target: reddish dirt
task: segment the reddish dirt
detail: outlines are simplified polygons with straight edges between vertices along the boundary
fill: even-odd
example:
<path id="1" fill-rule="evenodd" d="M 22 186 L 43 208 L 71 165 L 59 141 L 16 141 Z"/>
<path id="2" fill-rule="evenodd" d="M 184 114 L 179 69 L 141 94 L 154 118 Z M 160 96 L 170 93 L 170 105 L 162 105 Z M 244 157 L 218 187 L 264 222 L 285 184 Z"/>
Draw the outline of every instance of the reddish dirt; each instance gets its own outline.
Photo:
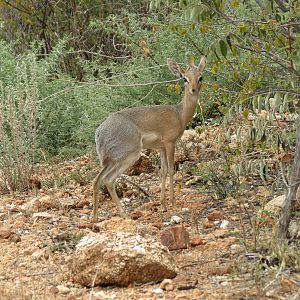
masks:
<path id="1" fill-rule="evenodd" d="M 178 275 L 172 282 L 174 290 L 159 290 L 160 283 L 152 283 L 141 285 L 131 285 L 127 287 L 103 287 L 85 288 L 72 283 L 72 279 L 68 266 L 76 244 L 81 237 L 91 231 L 92 200 L 91 181 L 98 167 L 92 157 L 86 156 L 67 162 L 44 168 L 40 175 L 41 189 L 31 192 L 0 195 L 0 218 L 1 222 L 0 237 L 0 299 L 66 299 L 70 300 L 107 299 L 299 299 L 299 290 L 300 274 L 291 270 L 280 271 L 278 266 L 264 266 L 261 262 L 260 256 L 245 254 L 253 251 L 253 235 L 250 220 L 258 209 L 254 204 L 265 198 L 267 191 L 263 188 L 256 189 L 255 194 L 249 194 L 243 199 L 244 203 L 242 210 L 237 200 L 230 197 L 224 200 L 216 201 L 200 192 L 197 185 L 184 185 L 193 176 L 183 175 L 184 182 L 180 172 L 176 177 L 176 190 L 177 208 L 170 207 L 167 212 L 162 212 L 159 203 L 159 183 L 157 168 L 150 174 L 144 173 L 129 178 L 149 193 L 149 197 L 145 196 L 141 190 L 127 182 L 120 180 L 120 193 L 126 197 L 123 203 L 126 209 L 138 223 L 150 226 L 159 232 L 170 224 L 171 216 L 180 216 L 190 236 L 193 247 L 171 252 L 178 269 Z M 99 212 L 100 223 L 118 215 L 117 210 L 107 194 L 103 191 Z M 262 227 L 267 232 L 271 237 L 271 227 Z M 271 242 L 267 239 L 261 243 L 267 244 Z"/>

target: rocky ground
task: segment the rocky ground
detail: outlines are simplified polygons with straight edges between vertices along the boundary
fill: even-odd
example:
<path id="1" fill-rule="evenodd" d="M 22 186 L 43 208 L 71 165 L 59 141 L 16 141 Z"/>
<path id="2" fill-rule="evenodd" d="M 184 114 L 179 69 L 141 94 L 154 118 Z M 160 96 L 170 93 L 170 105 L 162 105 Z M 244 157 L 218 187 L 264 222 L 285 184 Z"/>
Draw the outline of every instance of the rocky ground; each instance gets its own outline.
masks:
<path id="1" fill-rule="evenodd" d="M 146 159 L 129 171 L 131 184 L 121 179 L 118 184 L 123 205 L 131 217 L 130 221 L 118 218 L 117 210 L 104 189 L 101 195 L 101 202 L 99 212 L 99 221 L 94 228 L 91 223 L 92 208 L 91 201 L 92 197 L 91 180 L 96 173 L 97 167 L 94 157 L 87 156 L 63 163 L 40 167 L 40 174 L 34 181 L 34 190 L 24 193 L 6 194 L 0 195 L 0 299 L 7 299 L 137 299 L 300 299 L 300 274 L 299 269 L 278 263 L 276 256 L 266 256 L 267 250 L 273 243 L 272 234 L 273 219 L 267 215 L 260 223 L 253 223 L 263 202 L 271 200 L 271 195 L 267 187 L 253 186 L 239 199 L 228 197 L 222 200 L 215 200 L 209 195 L 202 193 L 199 188 L 198 177 L 186 171 L 193 157 L 184 160 L 179 157 L 197 153 L 184 148 L 186 152 L 177 158 L 186 167 L 178 171 L 176 177 L 176 192 L 177 206 L 169 208 L 168 212 L 162 212 L 159 203 L 159 186 L 158 169 L 154 158 L 149 165 Z M 87 287 L 75 280 L 74 265 L 77 261 L 76 246 L 84 236 L 98 235 L 102 232 L 128 232 L 132 234 L 141 233 L 144 237 L 149 236 L 160 243 L 162 232 L 177 226 L 186 228 L 189 238 L 183 237 L 183 244 L 176 241 L 169 255 L 177 275 L 171 279 L 158 282 L 153 281 L 136 284 L 127 282 L 124 286 L 97 286 L 92 283 Z M 112 274 L 118 266 L 111 264 Z"/>

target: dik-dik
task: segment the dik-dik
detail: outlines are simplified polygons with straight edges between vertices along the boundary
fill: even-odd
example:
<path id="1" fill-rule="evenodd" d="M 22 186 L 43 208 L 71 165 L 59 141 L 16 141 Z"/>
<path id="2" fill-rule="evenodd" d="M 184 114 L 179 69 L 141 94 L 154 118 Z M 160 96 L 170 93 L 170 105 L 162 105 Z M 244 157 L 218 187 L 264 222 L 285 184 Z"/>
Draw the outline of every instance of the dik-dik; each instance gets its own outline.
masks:
<path id="1" fill-rule="evenodd" d="M 139 158 L 142 149 L 154 149 L 160 151 L 161 165 L 161 193 L 160 197 L 163 210 L 167 210 L 165 199 L 165 185 L 167 173 L 169 173 L 170 185 L 169 183 L 170 200 L 175 206 L 173 178 L 174 170 L 174 155 L 176 142 L 182 136 L 187 124 L 192 118 L 195 112 L 198 100 L 202 80 L 202 76 L 206 63 L 205 57 L 202 57 L 198 67 L 191 63 L 185 71 L 172 59 L 167 60 L 168 67 L 173 74 L 183 79 L 185 86 L 183 99 L 179 104 L 173 105 L 163 105 L 136 107 L 119 111 L 112 114 L 97 128 L 95 137 L 97 154 L 98 154 L 102 168 L 100 173 L 96 176 L 93 182 L 93 222 L 97 222 L 98 200 L 98 193 L 101 182 L 106 185 L 107 189 L 113 200 L 116 204 L 120 215 L 125 218 L 127 216 L 120 202 L 115 189 L 115 181 L 127 168 L 135 163 Z"/>

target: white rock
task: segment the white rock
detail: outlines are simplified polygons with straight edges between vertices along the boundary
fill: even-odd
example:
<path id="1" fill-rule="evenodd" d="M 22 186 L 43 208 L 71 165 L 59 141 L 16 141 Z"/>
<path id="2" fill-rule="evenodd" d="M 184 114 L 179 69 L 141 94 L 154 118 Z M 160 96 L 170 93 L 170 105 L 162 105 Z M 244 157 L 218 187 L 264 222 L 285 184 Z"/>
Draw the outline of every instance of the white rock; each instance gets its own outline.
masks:
<path id="1" fill-rule="evenodd" d="M 127 198 L 122 198 L 121 201 L 124 205 L 129 204 L 131 203 L 131 199 Z"/>
<path id="2" fill-rule="evenodd" d="M 47 212 L 36 212 L 38 213 L 35 213 L 31 216 L 34 218 L 38 218 L 36 219 L 41 218 L 48 219 L 53 218 L 53 215 Z"/>
<path id="3" fill-rule="evenodd" d="M 70 291 L 71 290 L 67 287 L 62 285 L 60 285 L 56 286 L 56 287 L 61 294 L 68 294 Z"/>
<path id="4" fill-rule="evenodd" d="M 222 229 L 226 229 L 228 227 L 229 223 L 229 221 L 227 220 L 223 220 L 220 225 L 221 230 Z"/>
<path id="5" fill-rule="evenodd" d="M 165 279 L 161 282 L 160 287 L 160 288 L 167 291 L 171 291 L 174 290 L 174 285 L 172 279 Z"/>
<path id="6" fill-rule="evenodd" d="M 178 224 L 182 223 L 183 219 L 180 217 L 175 215 L 171 217 L 170 222 L 171 225 Z"/>
<path id="7" fill-rule="evenodd" d="M 155 294 L 162 294 L 163 293 L 163 289 L 159 288 L 156 288 L 151 291 Z"/>
<path id="8" fill-rule="evenodd" d="M 99 292 L 95 292 L 93 293 L 93 297 L 91 298 L 92 300 L 94 296 L 97 299 L 110 300 L 116 299 L 117 295 L 116 297 L 116 294 L 113 294 L 109 295 L 102 291 L 97 291 Z"/>

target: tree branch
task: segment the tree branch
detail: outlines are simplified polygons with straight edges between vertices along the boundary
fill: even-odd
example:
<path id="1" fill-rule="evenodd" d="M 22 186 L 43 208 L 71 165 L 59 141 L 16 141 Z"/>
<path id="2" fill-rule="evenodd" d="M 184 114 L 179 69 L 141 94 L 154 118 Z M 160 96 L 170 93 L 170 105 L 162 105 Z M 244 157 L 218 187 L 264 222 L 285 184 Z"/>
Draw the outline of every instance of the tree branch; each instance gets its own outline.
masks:
<path id="1" fill-rule="evenodd" d="M 297 119 L 297 137 L 295 155 L 290 179 L 290 183 L 282 210 L 281 214 L 279 218 L 278 237 L 279 241 L 285 239 L 287 236 L 292 212 L 295 201 L 296 195 L 300 182 L 300 116 Z"/>

